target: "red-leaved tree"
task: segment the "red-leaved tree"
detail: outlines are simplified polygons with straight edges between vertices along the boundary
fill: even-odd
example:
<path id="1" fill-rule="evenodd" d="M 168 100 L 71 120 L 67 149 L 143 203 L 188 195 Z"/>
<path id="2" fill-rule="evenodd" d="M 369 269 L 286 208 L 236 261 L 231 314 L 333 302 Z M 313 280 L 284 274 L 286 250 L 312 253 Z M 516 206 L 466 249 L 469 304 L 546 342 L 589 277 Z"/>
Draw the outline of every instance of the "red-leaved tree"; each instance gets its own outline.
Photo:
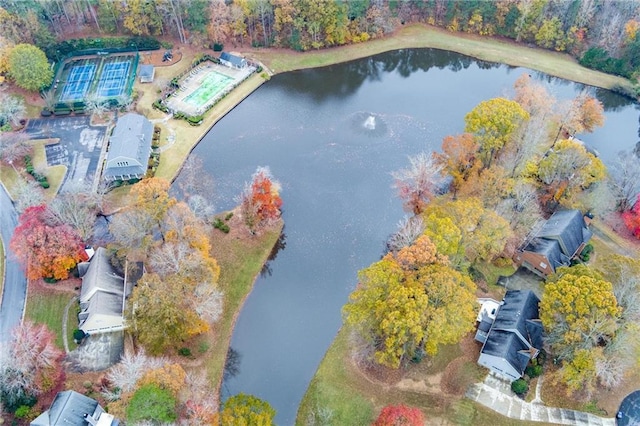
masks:
<path id="1" fill-rule="evenodd" d="M 21 216 L 10 243 L 11 250 L 22 265 L 29 279 L 49 278 L 60 279 L 67 279 L 70 270 L 79 262 L 87 259 L 83 243 L 77 232 L 69 225 L 56 223 L 47 209 L 46 204 L 27 208 Z"/>
<path id="2" fill-rule="evenodd" d="M 640 239 L 640 193 L 632 209 L 622 214 L 622 218 L 624 222 L 628 229 L 632 232 L 634 236 Z"/>
<path id="3" fill-rule="evenodd" d="M 398 405 L 394 406 L 390 405 L 383 408 L 379 416 L 375 421 L 372 426 L 423 426 L 425 421 L 423 413 L 417 408 L 411 407 L 404 405 Z"/>
<path id="4" fill-rule="evenodd" d="M 251 231 L 268 224 L 280 218 L 281 213 L 282 201 L 279 195 L 280 187 L 279 182 L 274 179 L 268 167 L 258 167 L 252 178 L 252 182 L 246 185 L 243 192 L 240 197 L 241 209 L 245 222 Z"/>

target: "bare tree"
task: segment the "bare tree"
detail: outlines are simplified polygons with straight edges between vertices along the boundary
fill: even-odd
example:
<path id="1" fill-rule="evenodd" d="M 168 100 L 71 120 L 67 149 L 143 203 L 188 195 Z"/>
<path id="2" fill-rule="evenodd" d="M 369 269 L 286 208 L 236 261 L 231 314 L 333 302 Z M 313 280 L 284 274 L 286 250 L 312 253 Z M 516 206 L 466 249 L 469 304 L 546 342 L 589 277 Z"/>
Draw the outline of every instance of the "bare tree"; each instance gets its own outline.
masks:
<path id="1" fill-rule="evenodd" d="M 405 247 L 412 245 L 418 237 L 424 233 L 425 229 L 425 225 L 421 216 L 416 216 L 410 217 L 404 216 L 406 217 L 397 224 L 397 231 L 390 236 L 386 244 L 387 250 L 391 252 L 396 252 Z"/>
<path id="2" fill-rule="evenodd" d="M 20 178 L 22 179 L 17 180 L 14 187 L 15 201 L 15 208 L 20 213 L 24 212 L 27 208 L 45 203 L 45 198 L 43 188 L 34 180 L 27 180 Z"/>
<path id="3" fill-rule="evenodd" d="M 100 204 L 95 195 L 91 192 L 91 188 L 86 184 L 80 183 L 75 183 L 69 187 L 49 204 L 49 210 L 56 220 L 62 224 L 67 224 L 76 229 L 84 242 L 88 242 L 92 238 L 97 214 L 99 210 Z"/>
<path id="4" fill-rule="evenodd" d="M 632 152 L 622 151 L 617 154 L 617 161 L 611 165 L 610 170 L 617 199 L 618 211 L 626 211 L 631 209 L 637 198 L 640 193 L 640 158 Z"/>
<path id="5" fill-rule="evenodd" d="M 406 209 L 417 215 L 421 213 L 425 206 L 438 189 L 443 180 L 442 171 L 442 165 L 438 164 L 431 155 L 423 152 L 415 156 L 409 157 L 410 167 L 391 173 L 395 181 L 394 186 L 398 192 L 399 197 L 403 200 Z"/>
<path id="6" fill-rule="evenodd" d="M 6 123 L 11 123 L 14 125 L 18 125 L 21 119 L 25 118 L 26 110 L 23 100 L 15 96 L 8 95 L 0 91 L 0 125 L 4 125 Z"/>
<path id="7" fill-rule="evenodd" d="M 193 302 L 195 311 L 201 319 L 209 323 L 214 323 L 219 319 L 223 311 L 223 293 L 217 289 L 210 283 L 200 283 L 195 289 Z"/>
<path id="8" fill-rule="evenodd" d="M 94 92 L 85 97 L 85 110 L 89 112 L 98 116 L 102 116 L 105 112 L 109 110 L 109 104 L 104 98 L 100 97 Z"/>
<path id="9" fill-rule="evenodd" d="M 180 177 L 178 181 L 178 185 L 187 200 L 191 195 L 199 195 L 212 194 L 214 189 L 214 183 L 212 177 L 206 172 L 202 158 L 192 153 L 187 159 L 184 164 L 180 173 Z"/>
<path id="10" fill-rule="evenodd" d="M 28 135 L 24 133 L 12 132 L 4 132 L 0 134 L 0 161 L 1 161 L 7 164 L 12 164 L 17 161 L 22 159 L 32 151 L 32 146 L 28 144 Z"/>
<path id="11" fill-rule="evenodd" d="M 215 212 L 215 206 L 204 197 L 200 195 L 196 194 L 197 195 L 192 195 L 187 199 L 187 203 L 189 207 L 196 217 L 202 220 L 205 220 L 212 216 Z"/>

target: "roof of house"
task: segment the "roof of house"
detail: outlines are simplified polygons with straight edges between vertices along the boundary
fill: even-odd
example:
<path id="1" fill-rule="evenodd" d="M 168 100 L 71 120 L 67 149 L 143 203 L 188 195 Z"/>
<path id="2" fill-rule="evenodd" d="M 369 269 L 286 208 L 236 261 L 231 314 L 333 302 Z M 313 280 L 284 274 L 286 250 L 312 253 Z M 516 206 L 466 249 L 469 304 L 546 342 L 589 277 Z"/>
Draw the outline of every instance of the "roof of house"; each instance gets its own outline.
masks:
<path id="1" fill-rule="evenodd" d="M 243 58 L 232 54 L 227 52 L 221 52 L 220 57 L 221 60 L 229 62 L 235 66 L 242 66 L 246 64 L 246 60 Z"/>
<path id="2" fill-rule="evenodd" d="M 103 291 L 97 291 L 91 298 L 89 301 L 88 313 L 93 314 L 98 314 L 122 316 L 123 310 L 123 294 L 118 294 L 110 293 Z"/>
<path id="3" fill-rule="evenodd" d="M 82 277 L 82 284 L 80 298 L 81 303 L 87 302 L 89 299 L 93 298 L 96 293 L 101 292 L 111 293 L 118 296 L 121 302 L 124 289 L 124 279 L 118 275 L 113 266 L 111 265 L 107 251 L 104 247 L 99 247 L 96 251 L 85 273 Z"/>
<path id="4" fill-rule="evenodd" d="M 530 359 L 528 352 L 528 348 L 525 343 L 521 341 L 515 333 L 499 330 L 491 330 L 482 350 L 482 354 L 492 355 L 504 359 L 517 371 L 522 375 Z"/>
<path id="5" fill-rule="evenodd" d="M 492 355 L 503 358 L 518 371 L 522 374 L 528 362 L 535 354 L 529 351 L 534 347 L 534 351 L 542 348 L 542 326 L 539 320 L 539 310 L 538 305 L 540 301 L 536 295 L 530 290 L 508 290 L 506 294 L 489 331 L 481 352 L 485 354 Z"/>
<path id="6" fill-rule="evenodd" d="M 94 416 L 97 412 L 98 415 L 103 412 L 97 401 L 79 393 L 71 390 L 67 390 L 57 394 L 49 409 L 31 423 L 32 426 L 47 425 L 75 425 L 80 426 L 88 424 L 85 418 L 86 415 Z M 99 417 L 96 414 L 95 418 Z"/>
<path id="7" fill-rule="evenodd" d="M 146 172 L 148 159 L 151 151 L 151 144 L 153 133 L 153 124 L 142 115 L 132 113 L 128 113 L 120 117 L 111 136 L 104 175 L 107 177 L 142 174 Z"/>
<path id="8" fill-rule="evenodd" d="M 541 349 L 542 345 L 542 327 L 540 321 L 534 321 L 539 319 L 539 310 L 538 305 L 540 301 L 533 291 L 529 290 L 510 290 L 506 292 L 502 305 L 499 309 L 493 324 L 493 330 L 517 330 L 534 348 Z"/>
<path id="9" fill-rule="evenodd" d="M 575 254 L 579 247 L 590 239 L 592 234 L 585 222 L 583 214 L 578 210 L 561 210 L 555 212 L 544 224 L 536 234 L 526 246 L 523 250 L 543 254 L 549 261 L 554 270 L 559 266 L 566 265 Z"/>

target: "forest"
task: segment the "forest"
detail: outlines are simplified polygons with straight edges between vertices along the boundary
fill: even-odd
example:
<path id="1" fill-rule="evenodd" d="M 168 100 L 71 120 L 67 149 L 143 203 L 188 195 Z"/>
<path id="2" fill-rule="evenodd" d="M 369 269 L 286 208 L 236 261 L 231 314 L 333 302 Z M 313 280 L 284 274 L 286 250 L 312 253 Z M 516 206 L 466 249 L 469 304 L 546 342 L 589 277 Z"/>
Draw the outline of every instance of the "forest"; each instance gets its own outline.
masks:
<path id="1" fill-rule="evenodd" d="M 640 4 L 634 1 L 614 0 L 510 0 L 487 1 L 419 0 L 127 0 L 116 2 L 108 0 L 53 0 L 0 0 L 1 47 L 5 49 L 20 43 L 34 44 L 43 50 L 70 33 L 97 35 L 167 36 L 202 48 L 225 43 L 242 46 L 287 48 L 301 51 L 362 42 L 387 35 L 405 24 L 420 22 L 458 32 L 487 36 L 495 36 L 546 49 L 569 53 L 585 66 L 632 79 L 640 74 Z"/>

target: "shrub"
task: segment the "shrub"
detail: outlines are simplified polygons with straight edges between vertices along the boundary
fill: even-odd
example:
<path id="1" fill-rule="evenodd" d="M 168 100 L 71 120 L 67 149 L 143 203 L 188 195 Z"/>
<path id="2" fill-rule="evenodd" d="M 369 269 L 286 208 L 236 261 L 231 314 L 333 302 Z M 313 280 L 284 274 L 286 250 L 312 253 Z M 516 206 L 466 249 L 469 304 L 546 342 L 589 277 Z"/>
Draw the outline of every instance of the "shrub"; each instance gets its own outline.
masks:
<path id="1" fill-rule="evenodd" d="M 148 384 L 139 388 L 134 394 L 126 410 L 127 422 L 133 424 L 145 421 L 149 421 L 155 424 L 173 423 L 177 420 L 176 407 L 176 400 L 169 390 L 161 388 L 154 384 Z"/>
<path id="2" fill-rule="evenodd" d="M 77 341 L 80 341 L 86 337 L 86 333 L 83 331 L 79 329 L 75 329 L 73 332 L 73 339 Z"/>
<path id="3" fill-rule="evenodd" d="M 529 365 L 525 370 L 525 374 L 530 378 L 532 379 L 537 377 L 541 375 L 543 371 L 543 367 L 540 365 Z"/>
<path id="4" fill-rule="evenodd" d="M 212 47 L 213 51 L 218 52 L 222 51 L 223 49 L 223 44 L 221 43 L 214 43 Z"/>
<path id="5" fill-rule="evenodd" d="M 522 396 L 526 394 L 528 390 L 528 385 L 527 381 L 521 378 L 511 383 L 511 390 L 519 396 Z"/>
<path id="6" fill-rule="evenodd" d="M 230 220 L 233 217 L 234 213 L 232 212 L 230 212 L 226 214 L 224 220 L 226 221 Z"/>
<path id="7" fill-rule="evenodd" d="M 42 117 L 48 117 L 52 115 L 52 113 L 51 111 L 47 109 L 43 109 L 40 114 L 41 114 Z"/>
<path id="8" fill-rule="evenodd" d="M 192 354 L 190 349 L 186 347 L 183 347 L 178 350 L 179 355 L 186 357 L 190 357 Z"/>
<path id="9" fill-rule="evenodd" d="M 580 256 L 579 256 L 582 261 L 586 262 L 590 260 L 590 257 L 594 249 L 593 245 L 589 242 L 584 248 L 580 254 Z"/>
<path id="10" fill-rule="evenodd" d="M 215 218 L 214 222 L 213 223 L 214 228 L 218 229 L 223 232 L 225 233 L 229 233 L 230 229 L 230 227 L 219 218 Z"/>

